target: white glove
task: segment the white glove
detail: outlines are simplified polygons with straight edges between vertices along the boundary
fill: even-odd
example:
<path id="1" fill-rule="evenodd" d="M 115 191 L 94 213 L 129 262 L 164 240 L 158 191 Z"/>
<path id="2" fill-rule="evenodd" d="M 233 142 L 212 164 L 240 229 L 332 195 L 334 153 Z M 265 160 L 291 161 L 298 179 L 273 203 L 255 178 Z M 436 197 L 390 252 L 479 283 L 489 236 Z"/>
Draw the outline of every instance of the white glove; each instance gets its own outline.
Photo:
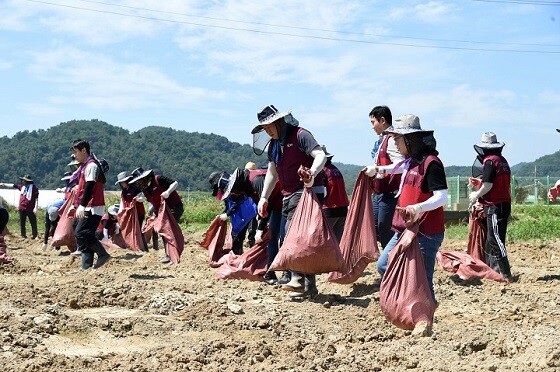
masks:
<path id="1" fill-rule="evenodd" d="M 367 166 L 361 170 L 369 177 L 373 177 L 377 172 L 377 167 L 373 165 L 371 166 Z"/>
<path id="2" fill-rule="evenodd" d="M 469 194 L 469 199 L 472 204 L 476 203 L 476 200 L 477 202 L 479 195 L 478 197 L 478 192 L 476 191 L 474 191 Z"/>
<path id="3" fill-rule="evenodd" d="M 408 222 L 416 222 L 418 218 L 421 211 L 422 213 L 422 209 L 421 206 L 419 204 L 413 204 L 406 207 L 406 212 L 412 217 L 410 221 Z"/>
<path id="4" fill-rule="evenodd" d="M 220 220 L 225 221 L 226 221 L 228 217 L 226 213 L 223 213 L 219 215 Z"/>
<path id="5" fill-rule="evenodd" d="M 304 187 L 312 187 L 314 183 L 314 179 L 315 177 L 313 174 L 308 180 L 306 183 L 304 180 L 303 184 L 304 182 Z"/>
<path id="6" fill-rule="evenodd" d="M 162 191 L 161 196 L 165 199 L 167 199 L 170 195 L 170 194 L 167 190 L 163 192 Z"/>
<path id="7" fill-rule="evenodd" d="M 258 214 L 262 217 L 266 217 L 267 215 L 268 199 L 263 197 L 261 197 L 258 203 L 258 208 L 257 206 L 258 212 Z"/>
<path id="8" fill-rule="evenodd" d="M 255 242 L 258 243 L 262 241 L 263 230 L 256 230 L 255 237 Z"/>
<path id="9" fill-rule="evenodd" d="M 85 217 L 85 207 L 81 205 L 77 208 L 75 215 L 75 218 L 82 219 Z"/>

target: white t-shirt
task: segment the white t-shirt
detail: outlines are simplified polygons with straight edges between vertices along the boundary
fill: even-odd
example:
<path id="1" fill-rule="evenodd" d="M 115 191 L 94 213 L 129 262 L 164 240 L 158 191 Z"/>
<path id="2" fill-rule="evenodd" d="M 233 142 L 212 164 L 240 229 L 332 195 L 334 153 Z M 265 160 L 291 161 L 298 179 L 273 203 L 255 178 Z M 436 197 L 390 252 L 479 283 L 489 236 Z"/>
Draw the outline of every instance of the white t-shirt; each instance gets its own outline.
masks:
<path id="1" fill-rule="evenodd" d="M 85 182 L 93 181 L 97 181 L 100 171 L 98 166 L 95 162 L 91 162 L 86 165 L 84 172 Z M 85 211 L 91 211 L 92 214 L 102 216 L 104 215 L 104 206 L 95 206 L 91 207 L 85 207 Z"/>

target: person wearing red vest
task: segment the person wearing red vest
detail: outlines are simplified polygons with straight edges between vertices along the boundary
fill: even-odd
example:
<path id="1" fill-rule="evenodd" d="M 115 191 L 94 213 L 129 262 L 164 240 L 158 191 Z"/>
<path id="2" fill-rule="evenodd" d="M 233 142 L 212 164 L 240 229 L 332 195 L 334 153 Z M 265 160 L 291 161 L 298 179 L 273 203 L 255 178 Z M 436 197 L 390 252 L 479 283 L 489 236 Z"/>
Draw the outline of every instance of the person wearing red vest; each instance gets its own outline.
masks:
<path id="1" fill-rule="evenodd" d="M 418 116 L 413 115 L 405 115 L 395 119 L 393 126 L 386 131 L 394 134 L 396 143 L 399 150 L 405 157 L 404 169 L 398 194 L 397 207 L 405 209 L 407 215 L 412 217 L 406 222 L 400 212 L 393 215 L 392 228 L 395 233 L 379 257 L 377 264 L 377 268 L 382 277 L 386 270 L 390 252 L 395 246 L 402 233 L 410 223 L 418 221 L 419 225 L 418 241 L 424 260 L 424 264 L 432 296 L 435 300 L 433 285 L 433 276 L 435 265 L 436 254 L 443 240 L 445 231 L 443 206 L 447 203 L 448 198 L 447 185 L 444 167 L 437 155 L 436 144 L 432 130 L 422 130 Z"/>
<path id="2" fill-rule="evenodd" d="M 502 150 L 505 144 L 497 140 L 497 135 L 491 132 L 487 132 L 482 135 L 481 142 L 473 146 L 478 156 L 474 163 L 479 165 L 473 167 L 473 178 L 470 184 L 480 184 L 478 190 L 471 192 L 469 196 L 471 204 L 478 203 L 482 204 L 486 215 L 486 239 L 484 247 L 486 263 L 493 269 L 500 274 L 510 283 L 514 280 L 511 274 L 510 266 L 505 243 L 508 220 L 511 213 L 511 205 L 510 182 L 511 172 L 508 162 L 502 155 Z"/>
<path id="3" fill-rule="evenodd" d="M 145 171 L 140 167 L 132 171 L 133 179 L 128 182 L 140 189 L 143 193 L 148 202 L 152 204 L 155 214 L 157 215 L 162 201 L 164 198 L 177 224 L 184 211 L 184 207 L 180 196 L 176 190 L 178 186 L 178 182 L 168 177 L 161 175 L 155 175 L 152 169 Z M 171 261 L 166 249 L 165 255 L 161 260 L 162 263 L 170 263 Z M 164 239 L 164 246 L 167 244 Z"/>
<path id="4" fill-rule="evenodd" d="M 19 213 L 20 231 L 22 238 L 27 238 L 26 229 L 26 220 L 29 219 L 32 231 L 32 239 L 36 239 L 38 234 L 36 214 L 37 203 L 37 199 L 40 192 L 29 175 L 24 175 L 23 177 L 19 177 L 21 181 L 21 184 L 14 184 L 0 183 L 0 187 L 11 187 L 20 190 L 19 202 L 18 209 Z"/>
<path id="5" fill-rule="evenodd" d="M 281 184 L 281 193 L 283 197 L 282 213 L 286 220 L 284 231 L 288 231 L 288 226 L 303 192 L 303 187 L 312 187 L 319 201 L 323 201 L 325 190 L 323 177 L 318 176 L 326 161 L 325 153 L 310 132 L 303 128 L 299 127 L 299 122 L 292 116 L 291 112 L 281 112 L 272 105 L 268 105 L 256 114 L 259 122 L 252 130 L 253 138 L 253 149 L 256 155 L 261 155 L 268 146 L 268 169 L 264 181 L 263 189 L 258 205 L 258 214 L 266 217 L 269 198 L 278 180 Z M 282 289 L 293 292 L 292 296 L 295 298 L 312 296 L 318 293 L 314 274 L 305 275 L 294 272 L 285 272 L 277 284 L 283 284 Z"/>
<path id="6" fill-rule="evenodd" d="M 372 128 L 379 137 L 372 153 L 374 164 L 363 169 L 364 173 L 372 178 L 372 182 L 374 194 L 373 199 L 373 207 L 377 239 L 383 250 L 394 234 L 392 230 L 392 221 L 397 201 L 396 194 L 398 191 L 402 170 L 398 165 L 404 161 L 404 156 L 399 152 L 394 139 L 394 134 L 385 132 L 389 128 L 392 126 L 392 114 L 388 106 L 376 106 L 370 111 L 369 115 Z"/>
<path id="7" fill-rule="evenodd" d="M 340 171 L 332 162 L 332 157 L 335 156 L 327 152 L 325 145 L 322 147 L 327 159 L 323 169 L 325 176 L 326 195 L 323 204 L 323 211 L 339 243 L 343 233 L 349 204 L 349 201 L 343 176 Z"/>
<path id="8" fill-rule="evenodd" d="M 104 196 L 105 172 L 108 171 L 108 165 L 104 160 L 98 160 L 90 151 L 90 145 L 88 141 L 79 139 L 72 142 L 71 150 L 76 160 L 81 164 L 77 171 L 78 177 L 78 184 L 74 203 L 70 211 L 75 210 L 75 233 L 78 247 L 77 252 L 81 252 L 82 260 L 82 270 L 86 270 L 90 268 L 98 269 L 107 263 L 111 257 L 96 237 L 97 228 L 101 219 L 104 214 L 105 202 Z M 93 263 L 95 253 L 98 257 L 96 263 Z M 99 163 L 103 161 L 104 167 Z"/>

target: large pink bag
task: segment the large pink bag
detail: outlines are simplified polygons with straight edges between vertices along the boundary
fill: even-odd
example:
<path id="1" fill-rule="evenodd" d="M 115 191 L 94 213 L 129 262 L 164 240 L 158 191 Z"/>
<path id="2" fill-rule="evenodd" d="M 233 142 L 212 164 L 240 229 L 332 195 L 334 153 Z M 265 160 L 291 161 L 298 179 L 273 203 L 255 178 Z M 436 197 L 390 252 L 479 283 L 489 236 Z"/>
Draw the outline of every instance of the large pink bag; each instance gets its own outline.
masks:
<path id="1" fill-rule="evenodd" d="M 260 242 L 257 243 L 247 251 L 237 257 L 232 251 L 226 255 L 221 266 L 217 269 L 216 276 L 219 279 L 245 279 L 255 281 L 263 281 L 263 276 L 267 270 L 268 259 L 267 246 L 270 239 L 270 232 L 268 231 Z"/>
<path id="2" fill-rule="evenodd" d="M 209 265 L 215 268 L 221 266 L 223 262 L 223 258 L 231 249 L 232 245 L 231 232 L 231 228 L 227 222 L 228 221 L 223 221 L 217 216 L 212 222 L 206 233 L 202 243 L 209 241 L 208 248 Z"/>
<path id="3" fill-rule="evenodd" d="M 72 252 L 76 250 L 77 244 L 73 226 L 75 209 L 69 213 L 75 198 L 75 190 L 72 190 L 68 198 L 58 211 L 60 218 L 52 238 L 51 243 L 53 247 L 67 246 L 70 251 Z"/>
<path id="4" fill-rule="evenodd" d="M 373 191 L 370 179 L 365 173 L 360 172 L 357 179 L 352 195 L 342 237 L 341 236 L 340 247 L 345 263 L 345 270 L 342 272 L 331 272 L 328 277 L 327 281 L 342 284 L 350 284 L 356 281 L 361 275 L 369 263 L 376 261 L 380 255 L 378 249 L 375 228 L 375 218 L 373 212 L 373 207 L 371 199 Z"/>
<path id="5" fill-rule="evenodd" d="M 135 203 L 131 203 L 131 206 L 126 208 L 121 212 L 117 214 L 117 219 L 119 223 L 120 228 L 120 232 L 125 241 L 128 248 L 133 251 L 140 251 L 144 250 L 144 243 L 142 237 Z M 115 244 L 120 245 L 116 242 L 114 241 Z"/>
<path id="6" fill-rule="evenodd" d="M 336 238 L 324 215 L 320 204 L 311 188 L 306 187 L 297 206 L 285 237 L 283 244 L 270 267 L 271 271 L 289 270 L 306 274 L 317 274 L 344 270 L 345 264 Z"/>
<path id="7" fill-rule="evenodd" d="M 162 198 L 162 200 L 156 219 L 154 222 L 154 230 L 165 239 L 165 245 L 166 253 L 170 258 L 172 262 L 176 264 L 180 262 L 180 257 L 184 249 L 184 236 L 180 227 L 175 219 L 166 203 L 166 200 Z"/>
<path id="8" fill-rule="evenodd" d="M 414 224 L 404 231 L 389 256 L 388 266 L 381 283 L 380 292 L 380 300 L 381 310 L 389 321 L 399 328 L 412 330 L 418 322 L 425 321 L 431 325 L 436 306 L 431 293 L 417 237 L 418 229 L 418 224 Z"/>

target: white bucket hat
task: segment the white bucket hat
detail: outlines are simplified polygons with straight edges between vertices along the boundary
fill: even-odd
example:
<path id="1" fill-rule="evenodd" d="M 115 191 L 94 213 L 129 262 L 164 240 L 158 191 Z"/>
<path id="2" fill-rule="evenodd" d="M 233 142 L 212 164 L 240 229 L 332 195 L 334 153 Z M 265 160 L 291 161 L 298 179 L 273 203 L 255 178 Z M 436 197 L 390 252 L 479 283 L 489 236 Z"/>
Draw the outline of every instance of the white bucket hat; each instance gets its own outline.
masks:
<path id="1" fill-rule="evenodd" d="M 433 130 L 425 130 L 421 128 L 419 119 L 416 115 L 408 114 L 407 115 L 399 116 L 393 120 L 393 125 L 386 129 L 383 133 L 392 133 L 396 134 L 405 135 L 413 133 L 426 133 L 433 132 Z"/>
<path id="2" fill-rule="evenodd" d="M 120 172 L 117 176 L 117 180 L 115 183 L 115 185 L 119 184 L 121 182 L 128 182 L 133 179 L 133 177 L 132 175 L 128 175 L 127 172 Z"/>
<path id="3" fill-rule="evenodd" d="M 499 142 L 498 142 L 496 134 L 492 132 L 486 132 L 482 134 L 480 142 L 474 145 L 475 149 L 479 148 L 484 149 L 497 149 L 501 148 L 505 146 L 505 143 Z"/>

